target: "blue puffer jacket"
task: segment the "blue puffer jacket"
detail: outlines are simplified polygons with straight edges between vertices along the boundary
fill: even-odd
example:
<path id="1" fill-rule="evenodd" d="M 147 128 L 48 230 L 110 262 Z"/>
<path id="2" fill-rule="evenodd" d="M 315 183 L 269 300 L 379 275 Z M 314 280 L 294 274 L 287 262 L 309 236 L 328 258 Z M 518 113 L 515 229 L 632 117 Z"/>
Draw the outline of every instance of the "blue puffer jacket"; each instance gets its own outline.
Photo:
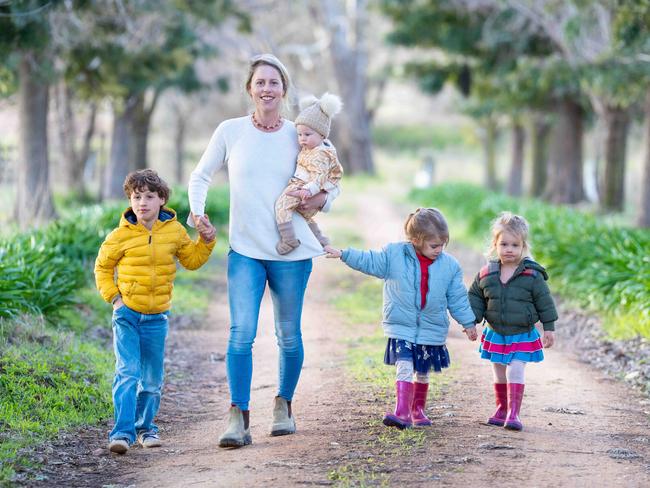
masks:
<path id="1" fill-rule="evenodd" d="M 443 345 L 446 341 L 449 326 L 448 309 L 455 320 L 467 328 L 475 326 L 475 317 L 470 306 L 462 279 L 462 271 L 456 259 L 443 251 L 429 267 L 429 282 L 426 306 L 421 311 L 420 274 L 419 264 L 413 245 L 409 242 L 390 243 L 380 251 L 364 251 L 349 249 L 343 251 L 341 258 L 351 268 L 384 280 L 383 295 L 383 322 L 384 332 L 387 337 L 406 340 L 413 343 L 428 345 Z"/>

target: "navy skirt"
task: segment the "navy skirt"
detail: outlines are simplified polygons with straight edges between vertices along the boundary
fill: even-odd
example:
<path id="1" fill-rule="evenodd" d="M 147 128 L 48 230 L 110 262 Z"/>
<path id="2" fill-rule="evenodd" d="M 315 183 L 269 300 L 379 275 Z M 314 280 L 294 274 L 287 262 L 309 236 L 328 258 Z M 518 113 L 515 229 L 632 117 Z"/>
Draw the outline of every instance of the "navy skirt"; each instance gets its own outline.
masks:
<path id="1" fill-rule="evenodd" d="M 412 361 L 415 372 L 425 374 L 432 370 L 436 372 L 441 372 L 442 368 L 446 368 L 450 366 L 450 357 L 447 349 L 445 345 L 424 345 L 414 344 L 404 340 L 389 338 L 386 347 L 384 359 L 384 363 L 388 365 L 393 365 L 398 361 Z"/>

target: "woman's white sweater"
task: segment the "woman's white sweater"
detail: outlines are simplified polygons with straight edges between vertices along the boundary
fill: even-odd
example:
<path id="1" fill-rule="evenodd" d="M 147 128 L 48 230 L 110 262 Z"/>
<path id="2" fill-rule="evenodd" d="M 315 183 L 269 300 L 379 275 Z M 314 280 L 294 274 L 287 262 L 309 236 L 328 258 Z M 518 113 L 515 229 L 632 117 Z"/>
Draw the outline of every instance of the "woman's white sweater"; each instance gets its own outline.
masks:
<path id="1" fill-rule="evenodd" d="M 250 116 L 224 120 L 214 132 L 207 147 L 198 164 L 190 176 L 188 192 L 191 211 L 196 215 L 203 215 L 207 193 L 214 174 L 225 162 L 228 166 L 230 190 L 230 208 L 229 239 L 230 247 L 238 253 L 255 259 L 292 261 L 310 258 L 323 254 L 323 249 L 300 214 L 294 212 L 293 222 L 297 238 L 301 241 L 301 246 L 283 257 L 277 253 L 275 246 L 279 239 L 275 217 L 275 202 L 284 189 L 295 170 L 299 147 L 294 124 L 286 119 L 279 131 L 267 133 L 254 128 Z M 336 190 L 328 195 L 328 202 L 323 210 L 327 211 L 329 204 L 339 194 Z"/>

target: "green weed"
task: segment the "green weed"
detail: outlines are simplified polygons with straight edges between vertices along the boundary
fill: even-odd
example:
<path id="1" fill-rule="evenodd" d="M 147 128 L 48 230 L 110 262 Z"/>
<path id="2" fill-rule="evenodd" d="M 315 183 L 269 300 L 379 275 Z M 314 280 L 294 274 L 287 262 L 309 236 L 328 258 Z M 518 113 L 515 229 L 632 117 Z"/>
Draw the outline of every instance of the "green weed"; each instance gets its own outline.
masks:
<path id="1" fill-rule="evenodd" d="M 364 488 L 370 486 L 374 486 L 386 487 L 390 486 L 388 475 L 373 469 L 371 464 L 370 469 L 361 468 L 350 465 L 345 465 L 328 473 L 328 479 L 334 482 L 336 487 L 345 488 Z M 381 469 L 380 464 L 376 467 Z"/>
<path id="2" fill-rule="evenodd" d="M 345 312 L 348 323 L 353 324 L 365 323 L 363 324 L 375 323 L 380 331 L 382 304 L 382 283 L 379 279 L 355 276 L 355 279 L 345 280 L 338 283 L 338 288 L 343 291 L 335 300 L 335 306 Z"/>

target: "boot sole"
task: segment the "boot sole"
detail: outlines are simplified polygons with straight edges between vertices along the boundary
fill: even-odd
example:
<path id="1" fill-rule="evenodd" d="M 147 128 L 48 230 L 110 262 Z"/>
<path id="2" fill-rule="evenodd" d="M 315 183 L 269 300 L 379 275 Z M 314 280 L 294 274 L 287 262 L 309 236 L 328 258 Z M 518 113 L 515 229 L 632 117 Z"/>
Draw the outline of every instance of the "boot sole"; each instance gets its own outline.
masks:
<path id="1" fill-rule="evenodd" d="M 237 448 L 252 444 L 252 437 L 249 435 L 243 438 L 243 440 L 228 438 L 224 439 L 220 439 L 219 443 L 219 447 L 226 448 Z"/>
<path id="2" fill-rule="evenodd" d="M 519 424 L 506 423 L 504 426 L 505 429 L 510 430 L 516 431 L 520 431 L 523 429 L 523 425 Z"/>
<path id="3" fill-rule="evenodd" d="M 490 418 L 489 420 L 488 418 L 487 424 L 495 426 L 503 427 L 505 423 L 505 421 L 503 420 L 498 420 Z"/>
<path id="4" fill-rule="evenodd" d="M 396 419 L 394 419 L 390 417 L 384 417 L 383 422 L 384 426 L 395 427 L 401 430 L 407 429 L 412 427 L 412 424 L 403 423 Z"/>
<path id="5" fill-rule="evenodd" d="M 420 422 L 415 422 L 413 423 L 413 427 L 427 427 L 432 425 L 432 422 L 430 421 L 424 421 Z"/>
<path id="6" fill-rule="evenodd" d="M 277 430 L 271 431 L 270 436 L 281 436 L 294 434 L 296 432 L 295 429 L 291 430 L 292 429 L 281 429 Z"/>

